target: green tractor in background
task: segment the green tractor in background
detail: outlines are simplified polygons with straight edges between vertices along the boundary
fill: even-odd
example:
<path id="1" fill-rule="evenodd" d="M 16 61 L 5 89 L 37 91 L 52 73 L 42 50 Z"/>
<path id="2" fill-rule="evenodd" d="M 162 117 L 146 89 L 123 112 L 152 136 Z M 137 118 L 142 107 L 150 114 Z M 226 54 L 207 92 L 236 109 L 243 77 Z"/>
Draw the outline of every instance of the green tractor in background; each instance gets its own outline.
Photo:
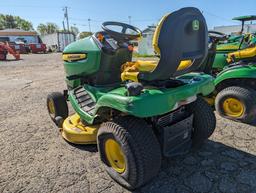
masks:
<path id="1" fill-rule="evenodd" d="M 229 36 L 219 32 L 213 31 L 209 32 L 210 43 L 208 56 L 205 62 L 206 69 L 200 69 L 203 71 L 215 77 L 214 81 L 216 89 L 206 100 L 212 105 L 215 104 L 215 108 L 219 115 L 226 118 L 250 124 L 256 122 L 256 114 L 255 110 L 256 106 L 256 96 L 255 92 L 256 86 L 256 64 L 255 60 L 256 56 L 256 38 L 255 34 L 249 33 L 244 33 L 245 22 L 256 20 L 256 16 L 252 15 L 253 16 L 241 16 L 232 19 L 237 20 L 242 22 L 241 30 L 238 35 Z"/>
<path id="2" fill-rule="evenodd" d="M 227 60 L 226 62 L 227 56 L 227 54 L 233 52 L 244 49 L 250 47 L 255 44 L 256 44 L 256 34 L 248 33 L 244 33 L 244 30 L 245 22 L 253 21 L 256 20 L 256 16 L 255 15 L 251 15 L 249 16 L 242 16 L 233 18 L 233 20 L 240 21 L 242 22 L 241 29 L 241 31 L 236 35 L 234 35 L 230 36 L 223 41 L 218 42 L 216 55 L 213 66 L 214 69 L 222 70 L 224 67 L 228 65 Z"/>
<path id="3" fill-rule="evenodd" d="M 91 36 L 73 43 L 66 47 L 63 53 L 64 66 L 66 73 L 66 81 L 69 88 L 63 93 L 55 92 L 48 95 L 47 100 L 47 106 L 51 119 L 60 127 L 63 138 L 72 143 L 81 144 L 97 144 L 101 160 L 110 176 L 120 184 L 129 189 L 138 188 L 156 176 L 160 168 L 162 157 L 169 157 L 185 153 L 194 148 L 202 146 L 204 141 L 209 138 L 214 131 L 216 124 L 216 119 L 211 107 L 203 98 L 214 91 L 213 77 L 207 74 L 196 72 L 206 58 L 208 46 L 207 26 L 204 17 L 197 8 L 184 8 L 163 17 L 155 31 L 154 40 L 154 47 L 161 57 L 157 65 L 149 61 L 138 61 L 132 62 L 132 55 L 133 47 L 131 41 L 141 37 L 141 31 L 133 26 L 118 22 L 106 22 L 102 24 L 103 31 L 97 32 Z M 67 101 L 69 101 L 75 111 L 74 115 L 69 115 Z M 188 61 L 193 61 L 190 65 Z"/>
<path id="4" fill-rule="evenodd" d="M 256 46 L 252 44 L 250 48 L 241 49 L 235 52 L 225 51 L 225 56 L 223 56 L 223 64 L 218 65 L 216 66 L 216 59 L 219 60 L 220 51 L 215 49 L 218 48 L 219 42 L 227 40 L 229 37 L 222 33 L 214 31 L 209 31 L 209 37 L 210 41 L 209 46 L 208 56 L 204 63 L 203 68 L 200 70 L 211 75 L 215 77 L 214 83 L 215 85 L 215 91 L 207 98 L 206 98 L 209 103 L 213 105 L 215 104 L 215 108 L 219 115 L 226 118 L 245 123 L 255 124 L 256 118 Z"/>

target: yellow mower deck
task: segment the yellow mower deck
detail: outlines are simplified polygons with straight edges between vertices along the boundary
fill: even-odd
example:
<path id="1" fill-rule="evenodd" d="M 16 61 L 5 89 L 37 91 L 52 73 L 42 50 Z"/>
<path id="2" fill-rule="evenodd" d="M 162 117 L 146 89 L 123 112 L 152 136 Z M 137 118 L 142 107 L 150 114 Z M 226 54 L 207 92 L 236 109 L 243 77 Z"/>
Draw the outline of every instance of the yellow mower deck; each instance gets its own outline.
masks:
<path id="1" fill-rule="evenodd" d="M 63 123 L 63 127 L 61 130 L 62 137 L 68 141 L 72 143 L 79 144 L 96 144 L 97 130 L 98 132 L 99 125 L 87 126 L 82 123 L 78 114 L 74 114 L 66 118 Z"/>

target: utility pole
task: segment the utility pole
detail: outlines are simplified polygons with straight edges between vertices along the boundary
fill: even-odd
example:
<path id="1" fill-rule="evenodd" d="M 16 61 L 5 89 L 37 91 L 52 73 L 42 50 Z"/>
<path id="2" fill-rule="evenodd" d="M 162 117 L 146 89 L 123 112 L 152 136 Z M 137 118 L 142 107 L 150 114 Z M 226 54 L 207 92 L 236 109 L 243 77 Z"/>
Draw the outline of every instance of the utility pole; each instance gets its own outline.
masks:
<path id="1" fill-rule="evenodd" d="M 91 24 L 90 26 L 91 19 L 89 17 L 88 20 L 89 32 L 91 32 Z"/>
<path id="2" fill-rule="evenodd" d="M 63 10 L 64 10 L 64 18 L 66 19 L 67 25 L 67 30 L 69 31 L 70 30 L 69 27 L 69 23 L 68 12 L 68 8 L 66 5 Z"/>
<path id="3" fill-rule="evenodd" d="M 64 20 L 62 21 L 63 27 L 64 32 L 66 32 L 65 24 Z"/>
<path id="4" fill-rule="evenodd" d="M 129 22 L 130 26 L 131 24 L 131 16 L 128 16 Z"/>

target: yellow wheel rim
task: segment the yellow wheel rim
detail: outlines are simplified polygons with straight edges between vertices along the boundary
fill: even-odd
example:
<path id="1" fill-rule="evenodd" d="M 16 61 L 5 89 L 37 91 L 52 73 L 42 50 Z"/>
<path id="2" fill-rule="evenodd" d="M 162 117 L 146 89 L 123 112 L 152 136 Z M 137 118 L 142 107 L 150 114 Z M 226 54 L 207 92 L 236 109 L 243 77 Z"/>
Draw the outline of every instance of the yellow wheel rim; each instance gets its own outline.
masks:
<path id="1" fill-rule="evenodd" d="M 113 169 L 119 173 L 123 173 L 124 172 L 126 168 L 125 157 L 120 145 L 113 139 L 107 139 L 105 143 L 105 150 L 107 159 L 110 165 Z"/>
<path id="2" fill-rule="evenodd" d="M 48 102 L 48 107 L 50 116 L 53 117 L 55 116 L 55 110 L 54 103 L 52 99 L 51 98 Z"/>
<path id="3" fill-rule="evenodd" d="M 223 103 L 223 109 L 226 115 L 232 117 L 236 117 L 234 118 L 240 117 L 244 114 L 245 108 L 244 104 L 240 101 L 234 98 L 227 98 Z"/>

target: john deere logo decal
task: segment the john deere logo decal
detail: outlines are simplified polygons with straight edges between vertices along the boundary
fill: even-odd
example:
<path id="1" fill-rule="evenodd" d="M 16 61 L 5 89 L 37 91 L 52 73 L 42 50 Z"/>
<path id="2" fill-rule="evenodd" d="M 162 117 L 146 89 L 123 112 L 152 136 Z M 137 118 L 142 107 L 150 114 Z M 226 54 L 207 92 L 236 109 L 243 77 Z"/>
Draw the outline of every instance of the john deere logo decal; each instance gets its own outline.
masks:
<path id="1" fill-rule="evenodd" d="M 200 27 L 199 21 L 198 20 L 194 20 L 192 23 L 192 26 L 194 31 L 198 31 Z"/>

